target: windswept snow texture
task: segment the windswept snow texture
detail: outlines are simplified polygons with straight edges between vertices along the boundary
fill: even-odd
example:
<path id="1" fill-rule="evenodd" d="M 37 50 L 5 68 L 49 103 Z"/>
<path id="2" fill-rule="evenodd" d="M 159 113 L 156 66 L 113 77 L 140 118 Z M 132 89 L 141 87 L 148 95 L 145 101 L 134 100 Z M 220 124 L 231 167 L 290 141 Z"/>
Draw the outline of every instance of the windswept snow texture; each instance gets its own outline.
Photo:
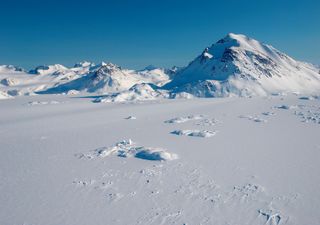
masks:
<path id="1" fill-rule="evenodd" d="M 59 225 L 64 224 L 93 225 L 134 225 L 201 224 L 206 225 L 219 224 L 255 225 L 276 224 L 283 225 L 320 224 L 319 206 L 320 202 L 319 183 L 320 156 L 319 125 L 320 99 L 305 100 L 296 95 L 283 96 L 240 98 L 214 98 L 185 100 L 179 99 L 126 104 L 93 104 L 91 98 L 82 98 L 65 95 L 49 95 L 21 96 L 12 100 L 0 100 L 0 224 L 12 224 Z M 253 118 L 267 119 L 268 123 L 254 122 Z M 163 123 L 171 118 L 180 118 L 173 123 Z M 195 136 L 178 136 L 169 133 L 175 130 L 179 134 Z M 138 119 L 134 120 L 124 119 L 131 115 Z M 214 135 L 214 131 L 218 132 L 213 138 L 199 138 Z"/>
<path id="2" fill-rule="evenodd" d="M 178 72 L 172 81 L 164 87 L 172 89 L 176 92 L 186 92 L 196 96 L 202 97 L 245 96 L 262 96 L 274 93 L 284 92 L 315 93 L 319 94 L 320 86 L 320 78 L 319 69 L 312 65 L 294 60 L 288 56 L 269 45 L 259 42 L 244 35 L 239 35 L 231 33 L 207 49 L 186 67 Z"/>

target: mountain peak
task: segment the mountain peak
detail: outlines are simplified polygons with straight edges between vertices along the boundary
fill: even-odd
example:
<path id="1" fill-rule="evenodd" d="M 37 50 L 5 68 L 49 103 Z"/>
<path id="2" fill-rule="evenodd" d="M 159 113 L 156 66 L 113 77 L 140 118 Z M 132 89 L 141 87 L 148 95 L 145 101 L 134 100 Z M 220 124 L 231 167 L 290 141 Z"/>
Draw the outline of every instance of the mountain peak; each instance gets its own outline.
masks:
<path id="1" fill-rule="evenodd" d="M 207 52 L 217 58 L 221 58 L 226 49 L 230 49 L 233 48 L 233 49 L 238 48 L 245 50 L 253 51 L 257 51 L 265 53 L 266 52 L 265 50 L 266 46 L 261 43 L 260 42 L 242 34 L 238 34 L 230 33 L 223 38 L 217 41 L 216 43 L 211 46 Z"/>
<path id="2" fill-rule="evenodd" d="M 106 62 L 108 63 L 102 61 L 102 62 L 97 65 L 98 67 L 103 68 L 107 68 L 117 70 L 115 69 L 120 70 L 121 70 L 121 66 L 119 66 L 113 63 L 109 62 Z"/>
<path id="3" fill-rule="evenodd" d="M 183 91 L 200 96 L 224 96 L 231 93 L 237 95 L 264 95 L 268 93 L 283 91 L 291 91 L 310 92 L 319 88 L 320 83 L 320 79 L 315 68 L 294 60 L 288 56 L 269 45 L 265 44 L 241 34 L 230 33 L 205 50 L 186 67 L 177 73 L 172 81 L 165 86 L 167 88 L 177 88 L 177 91 Z M 200 90 L 208 90 L 203 92 Z"/>
<path id="4" fill-rule="evenodd" d="M 64 66 L 60 64 L 55 64 L 51 65 L 42 65 L 38 66 L 34 69 L 30 70 L 29 73 L 32 74 L 43 75 L 53 73 L 53 72 L 66 70 L 68 69 Z"/>
<path id="5" fill-rule="evenodd" d="M 94 65 L 94 63 L 87 61 L 83 61 L 76 63 L 74 66 L 74 68 L 85 67 L 95 66 Z"/>

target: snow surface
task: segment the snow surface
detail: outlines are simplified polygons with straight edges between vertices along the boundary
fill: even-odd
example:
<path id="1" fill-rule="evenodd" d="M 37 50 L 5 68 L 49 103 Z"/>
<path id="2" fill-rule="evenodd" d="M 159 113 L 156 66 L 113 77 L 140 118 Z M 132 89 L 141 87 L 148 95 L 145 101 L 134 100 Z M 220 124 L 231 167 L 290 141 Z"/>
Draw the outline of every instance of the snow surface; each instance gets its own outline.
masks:
<path id="1" fill-rule="evenodd" d="M 320 126 L 320 102 L 318 98 L 307 99 L 297 95 L 243 98 L 217 98 L 182 100 L 177 99 L 158 102 L 94 104 L 88 96 L 46 95 L 21 96 L 13 100 L 1 100 L 0 105 L 0 151 L 0 224 L 41 224 L 50 225 L 73 224 L 81 225 L 96 224 L 242 224 L 286 224 L 295 225 L 320 223 L 318 208 L 320 204 L 320 178 L 319 174 L 320 144 L 319 140 Z M 204 130 L 219 131 L 212 138 L 182 137 L 170 134 L 174 130 Z M 181 123 L 163 123 L 171 118 L 191 118 L 198 115 L 203 117 Z M 251 121 L 256 117 L 267 120 L 267 123 Z M 137 119 L 127 121 L 128 115 L 134 115 Z"/>
<path id="2" fill-rule="evenodd" d="M 111 63 L 94 63 L 83 61 L 69 68 L 59 64 L 39 66 L 28 72 L 21 68 L 9 65 L 0 66 L 0 224 L 52 225 L 73 224 L 81 225 L 152 224 L 201 224 L 282 225 L 320 224 L 320 215 L 318 211 L 320 203 L 320 161 L 320 79 L 319 68 L 313 65 L 297 61 L 272 47 L 242 35 L 230 34 L 204 51 L 186 67 L 166 69 L 149 66 L 141 70 L 129 70 Z M 231 97 L 227 98 L 201 98 L 197 97 Z"/>

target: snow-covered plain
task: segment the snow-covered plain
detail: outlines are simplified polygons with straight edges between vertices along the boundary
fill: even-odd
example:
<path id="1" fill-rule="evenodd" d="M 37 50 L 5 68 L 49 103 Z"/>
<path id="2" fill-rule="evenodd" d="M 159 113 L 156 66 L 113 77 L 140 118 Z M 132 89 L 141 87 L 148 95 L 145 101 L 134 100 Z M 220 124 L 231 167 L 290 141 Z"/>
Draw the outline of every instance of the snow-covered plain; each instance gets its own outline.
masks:
<path id="1" fill-rule="evenodd" d="M 93 103 L 90 97 L 59 95 L 37 95 L 0 100 L 0 146 L 1 151 L 0 166 L 0 224 L 51 225 L 74 224 L 80 225 L 119 224 L 271 224 L 320 224 L 319 206 L 320 202 L 320 138 L 320 98 L 295 95 L 243 98 L 221 98 L 160 100 L 136 103 Z M 207 130 L 216 132 L 214 136 L 206 138 L 171 134 L 175 130 Z"/>
<path id="2" fill-rule="evenodd" d="M 319 208 L 320 204 L 320 72 L 317 66 L 295 60 L 271 46 L 242 35 L 230 34 L 206 49 L 186 67 L 166 69 L 149 66 L 141 70 L 128 70 L 111 63 L 96 64 L 84 61 L 69 68 L 59 64 L 37 67 L 27 72 L 21 68 L 8 65 L 0 65 L 0 225 L 86 225 L 159 224 L 278 225 L 284 224 L 311 225 L 320 224 Z"/>

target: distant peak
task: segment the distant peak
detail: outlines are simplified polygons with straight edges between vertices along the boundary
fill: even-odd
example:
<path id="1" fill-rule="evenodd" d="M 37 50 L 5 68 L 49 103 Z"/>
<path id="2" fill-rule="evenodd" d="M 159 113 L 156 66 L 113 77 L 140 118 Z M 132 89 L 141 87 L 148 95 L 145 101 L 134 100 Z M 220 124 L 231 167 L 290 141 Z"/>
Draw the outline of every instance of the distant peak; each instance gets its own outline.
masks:
<path id="1" fill-rule="evenodd" d="M 103 62 L 97 65 L 98 70 L 96 71 L 99 73 L 103 72 L 101 73 L 108 73 L 106 74 L 112 73 L 116 71 L 120 71 L 121 69 L 121 67 L 117 65 L 112 63 L 107 63 Z"/>
<path id="2" fill-rule="evenodd" d="M 22 68 L 17 66 L 11 65 L 0 65 L 0 70 L 2 68 L 15 71 L 23 72 L 25 70 Z"/>
<path id="3" fill-rule="evenodd" d="M 75 64 L 74 66 L 75 68 L 80 67 L 87 67 L 95 65 L 94 64 L 88 61 L 82 61 L 80 62 Z"/>
<path id="4" fill-rule="evenodd" d="M 54 64 L 52 65 L 42 65 L 38 66 L 34 69 L 32 69 L 28 72 L 31 74 L 43 74 L 57 71 L 61 70 L 59 71 L 65 70 L 68 68 L 60 64 Z"/>
<path id="5" fill-rule="evenodd" d="M 100 61 L 102 62 L 97 65 L 100 66 L 107 66 L 109 63 L 108 64 L 103 61 Z M 110 62 L 110 64 L 111 64 L 111 63 Z"/>
<path id="6" fill-rule="evenodd" d="M 115 69 L 116 68 L 121 69 L 121 67 L 117 65 L 110 62 L 106 62 L 108 63 L 102 61 L 102 62 L 97 65 L 98 68 L 114 68 Z"/>

